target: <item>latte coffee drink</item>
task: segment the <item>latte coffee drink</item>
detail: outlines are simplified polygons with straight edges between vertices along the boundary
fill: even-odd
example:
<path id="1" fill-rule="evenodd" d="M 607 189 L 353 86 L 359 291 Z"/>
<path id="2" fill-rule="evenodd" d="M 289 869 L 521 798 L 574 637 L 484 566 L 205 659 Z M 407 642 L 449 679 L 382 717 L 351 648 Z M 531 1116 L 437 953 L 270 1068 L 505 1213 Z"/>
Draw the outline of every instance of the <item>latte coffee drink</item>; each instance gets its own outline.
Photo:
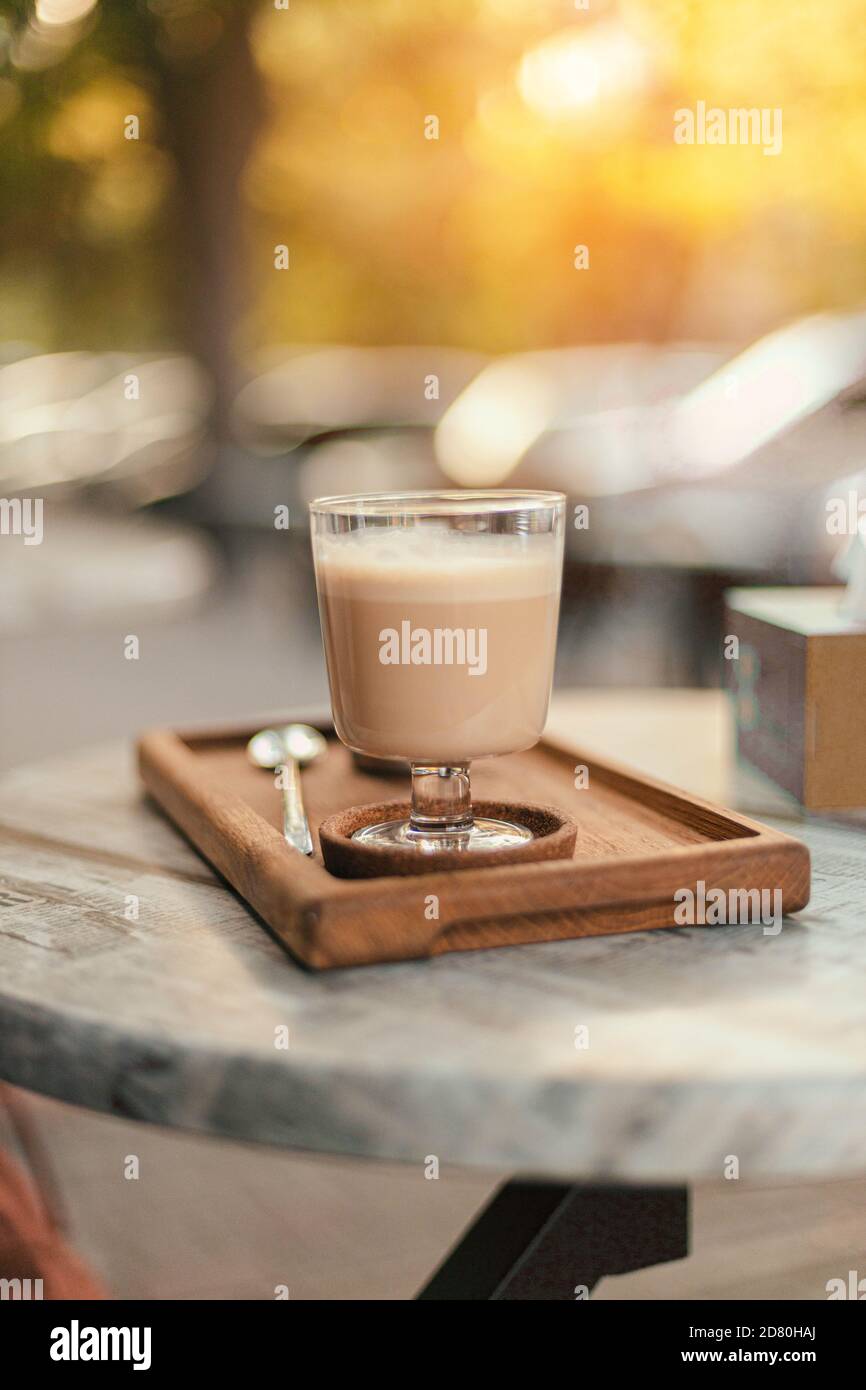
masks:
<path id="1" fill-rule="evenodd" d="M 374 526 L 315 537 L 315 561 L 323 633 L 336 729 L 345 745 L 369 755 L 437 765 L 465 764 L 479 758 L 526 749 L 538 740 L 545 724 L 554 663 L 562 560 L 562 530 L 526 534 L 467 531 L 435 524 Z"/>

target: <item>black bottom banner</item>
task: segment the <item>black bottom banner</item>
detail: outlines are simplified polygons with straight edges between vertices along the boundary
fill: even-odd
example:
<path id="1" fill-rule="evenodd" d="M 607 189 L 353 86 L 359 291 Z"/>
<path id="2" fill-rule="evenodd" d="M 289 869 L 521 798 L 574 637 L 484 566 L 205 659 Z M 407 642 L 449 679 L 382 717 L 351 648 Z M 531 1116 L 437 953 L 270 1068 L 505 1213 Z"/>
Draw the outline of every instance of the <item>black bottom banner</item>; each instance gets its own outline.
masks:
<path id="1" fill-rule="evenodd" d="M 99 1368 L 146 1374 L 191 1370 L 235 1374 L 259 1367 L 264 1359 L 293 1366 L 301 1337 L 307 1358 L 319 1353 L 333 1375 L 335 1323 L 353 1322 L 351 1303 L 271 1302 L 42 1302 L 11 1299 L 0 1303 L 2 1343 L 7 1362 L 15 1359 L 17 1373 L 98 1374 Z M 561 1336 L 565 1354 L 592 1354 L 610 1370 L 659 1371 L 709 1365 L 812 1366 L 827 1375 L 850 1365 L 864 1329 L 857 1313 L 836 1306 L 837 1299 L 817 1302 L 620 1302 L 577 1299 L 562 1318 L 544 1322 L 545 1354 Z M 441 1339 L 441 1325 L 430 1310 L 412 1315 L 416 1335 L 438 1330 L 434 1341 L 424 1343 L 422 1371 L 428 1377 L 441 1354 L 443 1371 L 454 1367 L 454 1346 Z M 390 1306 L 390 1329 L 408 1330 L 396 1305 L 365 1303 L 361 1337 L 345 1349 L 355 1362 L 374 1353 L 370 1317 Z M 522 1338 L 525 1330 L 512 1323 L 500 1324 L 494 1313 L 494 1324 L 485 1326 L 484 1358 L 493 1350 L 489 1337 L 491 1325 L 503 1350 L 518 1351 L 509 1334 Z M 535 1335 L 531 1353 L 537 1358 L 540 1345 Z M 538 1323 L 526 1327 L 537 1335 Z"/>

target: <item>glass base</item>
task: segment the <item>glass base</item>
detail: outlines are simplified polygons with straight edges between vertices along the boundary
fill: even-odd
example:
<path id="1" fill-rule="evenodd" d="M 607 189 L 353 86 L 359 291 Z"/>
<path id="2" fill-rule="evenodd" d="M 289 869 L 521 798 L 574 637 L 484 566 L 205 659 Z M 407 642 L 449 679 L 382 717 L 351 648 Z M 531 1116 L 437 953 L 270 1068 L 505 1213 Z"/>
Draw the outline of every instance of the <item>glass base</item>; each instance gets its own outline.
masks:
<path id="1" fill-rule="evenodd" d="M 367 844 L 414 849 L 420 853 L 463 852 L 489 851 L 513 848 L 532 840 L 533 834 L 526 826 L 484 817 L 475 819 L 467 828 L 449 827 L 441 829 L 415 828 L 409 820 L 394 820 L 363 827 L 353 833 L 352 839 Z"/>

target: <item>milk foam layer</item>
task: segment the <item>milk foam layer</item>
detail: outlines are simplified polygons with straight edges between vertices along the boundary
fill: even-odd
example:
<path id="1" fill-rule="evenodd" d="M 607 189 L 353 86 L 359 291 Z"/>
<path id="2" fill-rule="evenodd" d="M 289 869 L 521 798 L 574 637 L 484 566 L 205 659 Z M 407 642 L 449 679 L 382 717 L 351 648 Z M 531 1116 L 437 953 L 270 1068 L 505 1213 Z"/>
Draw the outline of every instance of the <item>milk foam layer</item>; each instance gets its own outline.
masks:
<path id="1" fill-rule="evenodd" d="M 433 600 L 439 595 L 459 590 L 465 597 L 499 599 L 545 595 L 559 588 L 560 548 L 553 535 L 473 534 L 428 526 L 416 528 L 367 528 L 337 537 L 319 537 L 316 558 L 320 582 L 362 599 L 392 598 L 396 588 L 406 601 Z"/>

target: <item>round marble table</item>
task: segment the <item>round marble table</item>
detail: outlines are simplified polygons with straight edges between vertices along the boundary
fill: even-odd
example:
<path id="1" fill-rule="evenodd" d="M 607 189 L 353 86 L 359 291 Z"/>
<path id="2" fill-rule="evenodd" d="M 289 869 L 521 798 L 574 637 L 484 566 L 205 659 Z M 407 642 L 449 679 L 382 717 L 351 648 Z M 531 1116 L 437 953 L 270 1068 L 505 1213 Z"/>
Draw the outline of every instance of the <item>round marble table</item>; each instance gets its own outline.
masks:
<path id="1" fill-rule="evenodd" d="M 866 1166 L 866 918 L 862 906 L 866 859 L 862 824 L 783 826 L 811 844 L 814 870 L 813 904 L 773 938 L 749 926 L 674 930 L 444 956 L 428 961 L 312 975 L 299 967 L 139 792 L 129 749 L 115 744 L 14 772 L 0 786 L 0 1078 L 62 1099 L 144 1121 L 285 1146 L 360 1155 L 485 1165 L 538 1175 L 676 1183 L 722 1173 L 733 1155 L 743 1177 L 854 1172 Z M 585 712 L 579 721 L 583 746 L 589 730 Z"/>

